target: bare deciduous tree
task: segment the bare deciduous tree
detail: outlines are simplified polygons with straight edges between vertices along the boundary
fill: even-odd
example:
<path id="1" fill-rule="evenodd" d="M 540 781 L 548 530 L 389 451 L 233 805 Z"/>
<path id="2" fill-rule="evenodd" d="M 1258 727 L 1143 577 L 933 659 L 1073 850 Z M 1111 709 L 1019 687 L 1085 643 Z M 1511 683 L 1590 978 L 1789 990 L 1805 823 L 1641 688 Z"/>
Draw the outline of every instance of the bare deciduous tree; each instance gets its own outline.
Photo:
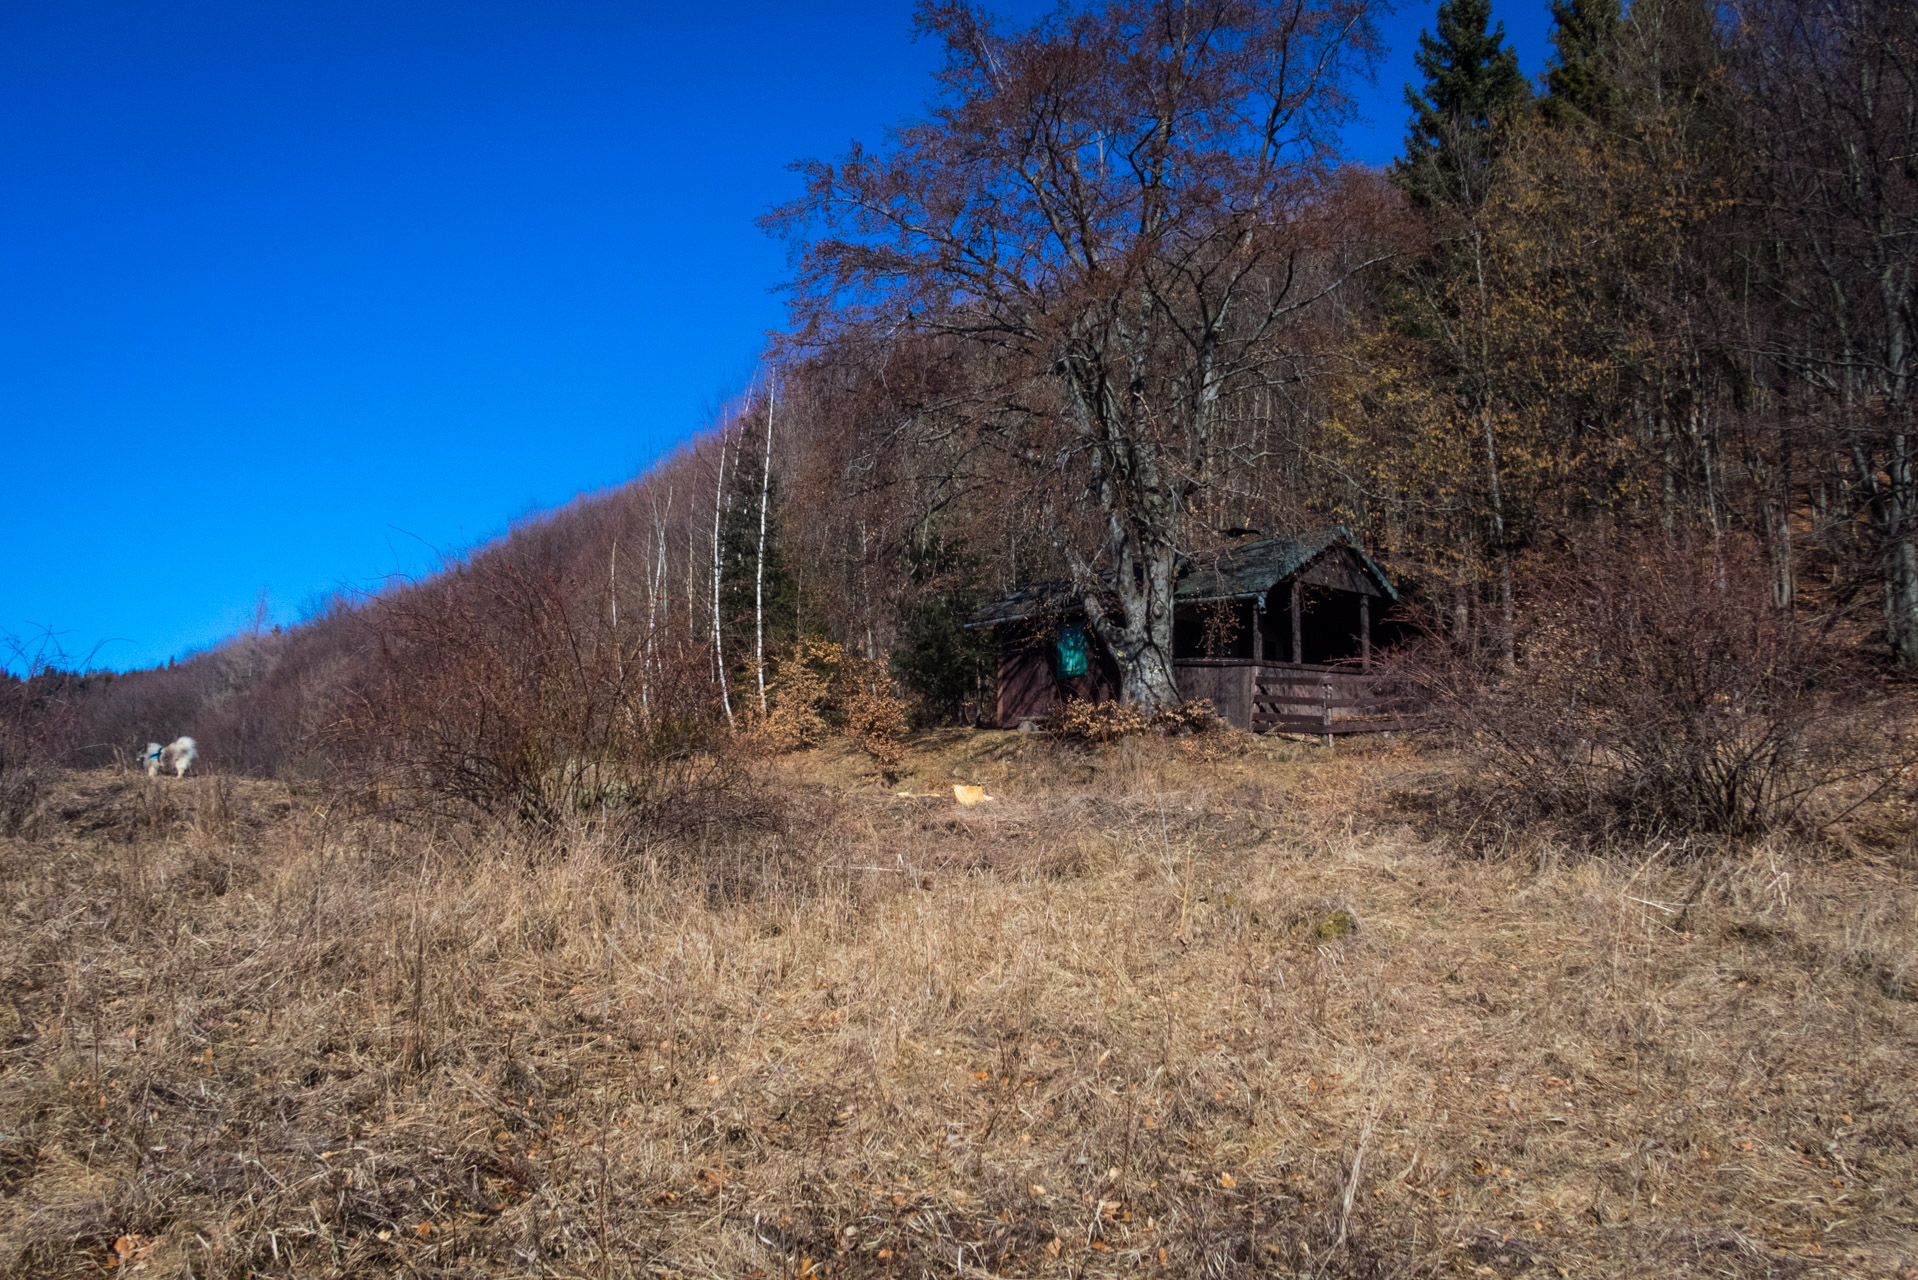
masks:
<path id="1" fill-rule="evenodd" d="M 1918 429 L 1913 423 L 1914 333 L 1918 308 L 1918 44 L 1909 0 L 1756 0 L 1740 9 L 1740 53 L 1758 172 L 1755 259 L 1774 291 L 1768 351 L 1794 386 L 1809 390 L 1830 447 L 1851 464 L 1850 482 L 1860 493 L 1878 553 L 1886 637 L 1898 664 L 1918 668 Z"/>
<path id="2" fill-rule="evenodd" d="M 1331 199 L 1334 127 L 1350 106 L 1341 86 L 1377 47 L 1369 0 L 1212 1 L 1118 0 L 1099 7 L 1067 8 L 1025 30 L 1006 32 L 966 2 L 921 4 L 918 29 L 945 44 L 939 99 L 927 119 L 898 130 L 881 153 L 856 148 L 837 163 L 801 162 L 806 194 L 768 216 L 769 227 L 807 243 L 796 287 L 798 311 L 816 336 L 852 327 L 961 336 L 987 352 L 999 405 L 988 421 L 1020 453 L 1068 482 L 1068 509 L 1090 504 L 1096 523 L 1063 509 L 1050 524 L 1094 630 L 1119 662 L 1126 700 L 1159 707 L 1179 700 L 1172 674 L 1172 590 L 1188 514 L 1225 459 L 1220 430 L 1224 408 L 1239 391 L 1300 376 L 1298 353 L 1287 339 L 1308 308 L 1326 299 L 1365 262 L 1350 233 L 1350 203 Z"/>

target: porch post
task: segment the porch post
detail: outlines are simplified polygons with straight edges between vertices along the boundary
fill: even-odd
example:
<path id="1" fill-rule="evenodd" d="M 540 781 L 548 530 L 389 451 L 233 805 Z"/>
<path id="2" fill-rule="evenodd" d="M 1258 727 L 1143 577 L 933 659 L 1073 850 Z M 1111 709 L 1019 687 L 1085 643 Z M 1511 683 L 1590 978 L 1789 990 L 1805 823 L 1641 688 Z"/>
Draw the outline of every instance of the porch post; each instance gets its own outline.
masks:
<path id="1" fill-rule="evenodd" d="M 1255 664 L 1263 661 L 1263 616 L 1265 612 L 1265 596 L 1262 594 L 1253 600 L 1252 621 L 1252 657 Z"/>
<path id="2" fill-rule="evenodd" d="M 1363 670 L 1369 670 L 1371 665 L 1372 647 L 1369 595 L 1361 594 L 1359 603 L 1360 615 L 1361 663 Z"/>
<path id="3" fill-rule="evenodd" d="M 1302 629 L 1301 608 L 1302 594 L 1300 581 L 1295 577 L 1290 586 L 1291 660 L 1294 664 L 1302 663 Z"/>

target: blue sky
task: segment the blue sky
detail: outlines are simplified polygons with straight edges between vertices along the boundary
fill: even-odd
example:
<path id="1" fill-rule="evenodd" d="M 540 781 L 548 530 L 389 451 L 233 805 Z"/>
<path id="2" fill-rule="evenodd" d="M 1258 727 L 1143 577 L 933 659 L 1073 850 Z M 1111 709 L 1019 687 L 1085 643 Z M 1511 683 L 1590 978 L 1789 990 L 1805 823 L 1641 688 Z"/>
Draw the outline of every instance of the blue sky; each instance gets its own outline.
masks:
<path id="1" fill-rule="evenodd" d="M 871 140 L 923 103 L 935 50 L 910 41 L 910 3 L 648 5 L 597 0 L 170 0 L 8 0 L 0 9 L 0 496 L 12 518 L 8 569 L 0 579 L 0 634 L 55 628 L 68 652 L 114 669 L 150 665 L 215 642 L 244 624 L 262 590 L 280 622 L 332 589 L 374 587 L 502 530 L 515 517 L 629 477 L 693 432 L 750 377 L 766 332 L 780 324 L 784 252 L 752 220 L 795 189 L 786 162 Z M 1385 21 L 1393 49 L 1349 147 L 1357 160 L 1386 162 L 1401 145 L 1411 49 L 1436 3 L 1405 6 Z M 1529 74 L 1541 69 L 1549 20 L 1543 1 L 1498 10 Z M 1045 5 L 1000 3 L 999 10 L 1030 17 Z"/>

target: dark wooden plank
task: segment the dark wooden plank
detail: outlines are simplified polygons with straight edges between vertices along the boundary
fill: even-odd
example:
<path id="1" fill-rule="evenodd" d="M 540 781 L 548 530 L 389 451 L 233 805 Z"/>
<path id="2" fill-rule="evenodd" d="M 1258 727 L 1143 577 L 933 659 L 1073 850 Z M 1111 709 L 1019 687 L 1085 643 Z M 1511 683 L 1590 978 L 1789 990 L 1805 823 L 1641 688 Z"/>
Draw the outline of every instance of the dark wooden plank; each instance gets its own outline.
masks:
<path id="1" fill-rule="evenodd" d="M 1182 697 L 1192 700 L 1205 699 L 1212 701 L 1216 715 L 1239 728 L 1249 728 L 1251 715 L 1252 669 L 1249 665 L 1196 665 L 1181 663 L 1175 666 L 1175 677 Z"/>

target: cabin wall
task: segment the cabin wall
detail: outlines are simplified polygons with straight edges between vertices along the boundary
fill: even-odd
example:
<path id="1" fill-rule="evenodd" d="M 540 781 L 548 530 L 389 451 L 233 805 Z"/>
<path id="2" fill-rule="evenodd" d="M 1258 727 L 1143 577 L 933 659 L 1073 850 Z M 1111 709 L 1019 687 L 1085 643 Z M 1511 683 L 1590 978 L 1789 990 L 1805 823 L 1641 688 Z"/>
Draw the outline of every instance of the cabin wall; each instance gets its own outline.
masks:
<path id="1" fill-rule="evenodd" d="M 997 723 L 1000 728 L 1015 729 L 1027 718 L 1041 718 L 1053 712 L 1061 702 L 1071 699 L 1103 702 L 1117 699 L 1121 683 L 1117 665 L 1103 645 L 1088 631 L 1088 662 L 1085 676 L 1060 679 L 1054 672 L 1053 660 L 1057 628 L 1036 628 L 1028 624 L 1006 624 L 994 629 L 998 646 Z"/>
<path id="2" fill-rule="evenodd" d="M 1054 680 L 1044 647 L 1036 643 L 1023 643 L 1001 639 L 997 675 L 996 723 L 1002 728 L 1016 728 L 1022 719 L 1046 715 L 1055 697 Z"/>

